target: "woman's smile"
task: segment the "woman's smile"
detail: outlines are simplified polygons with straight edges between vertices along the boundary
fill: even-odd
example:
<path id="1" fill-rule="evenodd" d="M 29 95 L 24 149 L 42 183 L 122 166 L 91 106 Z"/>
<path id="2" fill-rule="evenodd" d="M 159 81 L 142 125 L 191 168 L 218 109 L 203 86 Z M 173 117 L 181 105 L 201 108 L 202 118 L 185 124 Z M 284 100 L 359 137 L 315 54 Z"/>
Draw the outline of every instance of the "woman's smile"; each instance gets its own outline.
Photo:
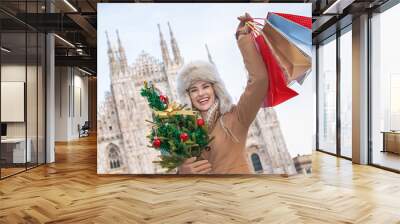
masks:
<path id="1" fill-rule="evenodd" d="M 197 81 L 191 85 L 188 91 L 193 105 L 194 107 L 203 112 L 208 111 L 209 108 L 214 104 L 215 100 L 215 96 L 214 89 L 212 83 L 204 81 Z"/>
<path id="2" fill-rule="evenodd" d="M 209 99 L 209 97 L 205 97 L 198 100 L 198 102 L 202 105 L 204 105 L 208 103 Z"/>

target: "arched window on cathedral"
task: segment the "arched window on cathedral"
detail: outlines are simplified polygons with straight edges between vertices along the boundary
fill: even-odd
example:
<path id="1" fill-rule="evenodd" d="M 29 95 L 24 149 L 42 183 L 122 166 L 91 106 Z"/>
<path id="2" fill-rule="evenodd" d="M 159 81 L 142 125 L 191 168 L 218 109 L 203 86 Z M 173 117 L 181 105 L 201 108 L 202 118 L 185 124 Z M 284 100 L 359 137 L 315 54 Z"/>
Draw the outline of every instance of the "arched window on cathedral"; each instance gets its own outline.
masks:
<path id="1" fill-rule="evenodd" d="M 263 169 L 260 159 L 259 155 L 255 153 L 254 152 L 251 156 L 251 160 L 255 171 L 256 172 L 262 171 Z"/>
<path id="2" fill-rule="evenodd" d="M 122 162 L 120 154 L 119 149 L 116 145 L 112 144 L 111 143 L 108 147 L 108 156 L 109 160 L 110 168 L 113 169 L 119 168 L 122 164 Z"/>

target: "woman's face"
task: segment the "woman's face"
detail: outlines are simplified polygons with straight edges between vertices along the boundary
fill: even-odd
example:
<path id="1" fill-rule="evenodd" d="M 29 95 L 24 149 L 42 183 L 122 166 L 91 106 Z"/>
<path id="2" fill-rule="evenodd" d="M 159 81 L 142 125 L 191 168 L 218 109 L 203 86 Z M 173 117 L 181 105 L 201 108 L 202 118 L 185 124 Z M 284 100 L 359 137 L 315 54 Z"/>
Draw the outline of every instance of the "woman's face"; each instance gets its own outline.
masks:
<path id="1" fill-rule="evenodd" d="M 215 100 L 215 95 L 213 86 L 210 82 L 202 81 L 197 81 L 191 85 L 188 90 L 189 91 L 189 95 L 193 106 L 202 112 L 208 111 L 209 108 L 214 104 Z"/>

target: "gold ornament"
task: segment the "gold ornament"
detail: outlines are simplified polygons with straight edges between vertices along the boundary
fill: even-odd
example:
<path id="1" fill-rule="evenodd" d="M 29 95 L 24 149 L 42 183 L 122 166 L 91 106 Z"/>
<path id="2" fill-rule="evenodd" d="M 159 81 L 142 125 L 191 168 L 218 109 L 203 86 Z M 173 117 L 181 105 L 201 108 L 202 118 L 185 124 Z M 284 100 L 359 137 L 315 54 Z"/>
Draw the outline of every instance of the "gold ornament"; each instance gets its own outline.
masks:
<path id="1" fill-rule="evenodd" d="M 154 111 L 155 115 L 163 118 L 166 117 L 174 115 L 183 115 L 194 116 L 198 116 L 198 112 L 192 110 L 187 108 L 185 109 L 184 107 L 180 106 L 175 102 L 171 103 L 170 103 L 167 108 L 163 111 Z"/>

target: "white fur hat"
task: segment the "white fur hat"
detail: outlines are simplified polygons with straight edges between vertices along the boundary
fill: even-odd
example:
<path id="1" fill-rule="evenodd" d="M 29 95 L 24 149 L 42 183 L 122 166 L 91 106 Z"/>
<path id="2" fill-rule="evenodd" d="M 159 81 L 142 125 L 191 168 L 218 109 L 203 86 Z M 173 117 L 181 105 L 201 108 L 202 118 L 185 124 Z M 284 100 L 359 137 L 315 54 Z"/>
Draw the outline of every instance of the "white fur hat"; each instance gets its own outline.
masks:
<path id="1" fill-rule="evenodd" d="M 177 92 L 179 97 L 182 104 L 186 104 L 192 106 L 190 98 L 188 92 L 189 87 L 195 82 L 200 80 L 209 82 L 213 84 L 214 91 L 219 101 L 220 105 L 220 110 L 221 114 L 225 114 L 226 112 L 230 111 L 233 105 L 232 104 L 231 96 L 229 94 L 223 82 L 220 77 L 218 72 L 215 66 L 209 62 L 203 61 L 192 61 L 183 66 L 179 72 L 177 78 Z"/>

